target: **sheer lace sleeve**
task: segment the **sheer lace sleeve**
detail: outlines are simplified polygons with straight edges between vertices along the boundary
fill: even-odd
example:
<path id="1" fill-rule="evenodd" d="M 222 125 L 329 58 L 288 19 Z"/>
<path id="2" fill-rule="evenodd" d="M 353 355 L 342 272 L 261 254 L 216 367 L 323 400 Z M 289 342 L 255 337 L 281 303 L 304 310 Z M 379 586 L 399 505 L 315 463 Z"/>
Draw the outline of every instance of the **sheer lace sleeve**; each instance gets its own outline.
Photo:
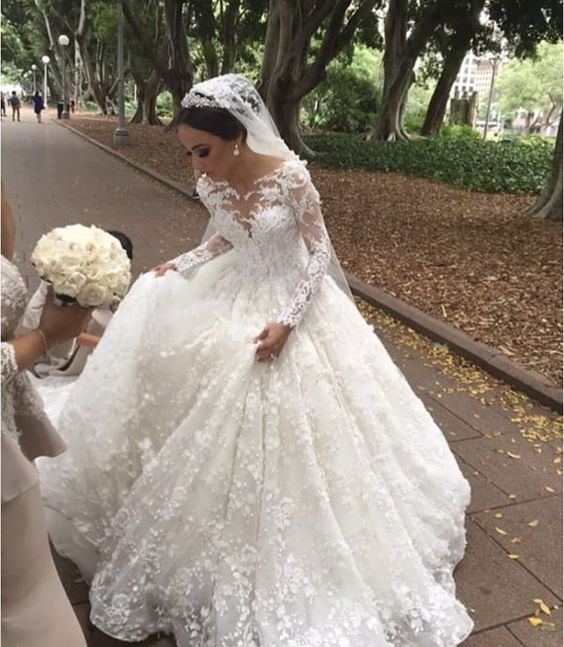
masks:
<path id="1" fill-rule="evenodd" d="M 205 263 L 218 256 L 232 249 L 232 244 L 219 234 L 217 234 L 198 247 L 171 260 L 180 274 L 185 275 L 190 270 Z"/>
<path id="2" fill-rule="evenodd" d="M 17 374 L 19 369 L 18 368 L 14 347 L 9 342 L 1 342 L 1 383 L 2 387 L 12 381 Z"/>
<path id="3" fill-rule="evenodd" d="M 307 170 L 301 163 L 290 170 L 286 184 L 287 197 L 294 211 L 299 230 L 309 252 L 309 260 L 303 275 L 297 286 L 291 301 L 279 316 L 277 321 L 291 327 L 296 326 L 319 287 L 328 270 L 331 256 L 331 247 L 321 211 L 319 194 L 312 183 Z"/>
<path id="4" fill-rule="evenodd" d="M 204 264 L 214 258 L 231 250 L 234 245 L 218 233 L 198 247 L 171 260 L 179 273 L 185 276 L 188 272 L 194 268 Z M 202 202 L 209 212 L 212 218 L 214 213 L 213 184 L 206 176 L 201 176 L 197 183 L 197 190 Z"/>

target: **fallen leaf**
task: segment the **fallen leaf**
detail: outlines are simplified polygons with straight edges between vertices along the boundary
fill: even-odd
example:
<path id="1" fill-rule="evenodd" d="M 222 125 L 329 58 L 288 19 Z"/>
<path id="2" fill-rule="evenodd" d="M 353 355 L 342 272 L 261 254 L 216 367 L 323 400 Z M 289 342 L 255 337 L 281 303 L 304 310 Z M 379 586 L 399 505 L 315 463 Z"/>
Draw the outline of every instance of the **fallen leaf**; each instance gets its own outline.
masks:
<path id="1" fill-rule="evenodd" d="M 539 618 L 535 616 L 533 616 L 528 618 L 528 622 L 534 627 L 536 627 L 542 625 L 543 623 L 542 619 Z"/>
<path id="2" fill-rule="evenodd" d="M 529 528 L 530 527 L 537 527 L 539 523 L 539 521 L 538 520 L 534 520 L 528 523 Z"/>
<path id="3" fill-rule="evenodd" d="M 508 533 L 504 530 L 496 526 L 495 529 L 499 534 L 503 535 L 507 535 Z"/>

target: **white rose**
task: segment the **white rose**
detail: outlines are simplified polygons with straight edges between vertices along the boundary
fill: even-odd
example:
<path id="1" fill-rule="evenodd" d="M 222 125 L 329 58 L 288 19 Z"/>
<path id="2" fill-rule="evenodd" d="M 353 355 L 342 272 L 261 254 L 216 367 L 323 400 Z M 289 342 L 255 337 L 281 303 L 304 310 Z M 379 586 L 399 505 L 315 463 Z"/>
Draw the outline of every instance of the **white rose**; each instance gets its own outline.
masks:
<path id="1" fill-rule="evenodd" d="M 121 297 L 125 296 L 129 288 L 130 281 L 130 277 L 122 276 L 117 284 L 114 289 L 114 293 Z"/>
<path id="2" fill-rule="evenodd" d="M 77 300 L 82 306 L 89 307 L 98 307 L 110 301 L 112 295 L 108 289 L 100 285 L 93 283 L 88 283 L 83 286 L 78 295 Z"/>

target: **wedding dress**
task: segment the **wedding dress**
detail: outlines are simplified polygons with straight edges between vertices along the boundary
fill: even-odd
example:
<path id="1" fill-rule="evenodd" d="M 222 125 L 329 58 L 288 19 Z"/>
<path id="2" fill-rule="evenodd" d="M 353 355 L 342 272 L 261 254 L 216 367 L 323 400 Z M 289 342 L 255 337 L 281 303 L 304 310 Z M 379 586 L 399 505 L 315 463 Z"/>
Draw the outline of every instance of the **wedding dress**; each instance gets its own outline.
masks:
<path id="1" fill-rule="evenodd" d="M 289 158 L 274 172 L 259 179 L 249 194 L 241 197 L 229 184 L 202 177 L 197 188 L 218 232 L 198 248 L 174 260 L 179 272 L 142 275 L 118 310 L 63 409 L 58 425 L 69 447 L 65 455 L 40 467 L 53 540 L 58 550 L 71 557 L 91 581 L 91 619 L 104 633 L 133 642 L 160 631 L 172 633 L 180 647 L 455 647 L 469 635 L 473 622 L 455 595 L 453 572 L 465 549 L 464 514 L 470 491 L 442 434 L 355 306 L 327 273 L 331 252 L 317 193 L 302 162 Z M 278 359 L 271 363 L 256 362 L 254 337 L 272 320 L 294 327 Z"/>

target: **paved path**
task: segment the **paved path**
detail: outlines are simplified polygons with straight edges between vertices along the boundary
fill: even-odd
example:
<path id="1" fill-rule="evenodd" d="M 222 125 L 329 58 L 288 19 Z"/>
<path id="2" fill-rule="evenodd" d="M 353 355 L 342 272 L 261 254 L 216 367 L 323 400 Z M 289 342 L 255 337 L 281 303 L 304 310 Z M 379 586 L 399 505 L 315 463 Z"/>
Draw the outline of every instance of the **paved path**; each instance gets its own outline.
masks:
<path id="1" fill-rule="evenodd" d="M 546 621 L 555 623 L 555 632 L 531 628 L 527 620 L 537 607 L 534 598 L 561 607 L 562 597 L 561 568 L 561 488 L 559 443 L 529 442 L 518 430 L 524 425 L 512 421 L 513 414 L 497 406 L 483 406 L 478 399 L 454 390 L 458 386 L 411 349 L 394 345 L 385 329 L 379 332 L 390 353 L 439 424 L 472 487 L 473 495 L 467 518 L 468 540 L 467 555 L 457 571 L 459 597 L 470 609 L 477 628 L 464 647 L 555 647 L 562 644 L 561 609 L 553 609 L 551 617 L 543 616 Z M 137 172 L 52 122 L 37 125 L 26 109 L 22 123 L 2 122 L 2 175 L 17 217 L 19 262 L 31 286 L 36 281 L 27 257 L 37 237 L 54 226 L 73 222 L 94 223 L 107 228 L 119 228 L 130 234 L 135 244 L 135 271 L 145 269 L 190 247 L 199 237 L 207 219 L 202 208 Z M 87 631 L 88 591 L 71 564 L 57 558 L 59 569 L 75 608 Z M 102 642 L 99 638 L 90 639 L 92 647 L 121 642 Z M 536 406 L 530 412 L 551 416 L 555 414 Z M 509 559 L 509 554 L 519 554 L 519 559 Z"/>
<path id="2" fill-rule="evenodd" d="M 139 272 L 190 248 L 200 241 L 207 219 L 204 210 L 198 205 L 87 143 L 72 133 L 60 127 L 49 118 L 38 125 L 30 109 L 23 108 L 21 122 L 2 120 L 2 178 L 16 217 L 17 237 L 17 254 L 24 274 L 32 284 L 38 280 L 28 260 L 34 244 L 41 235 L 55 226 L 77 223 L 98 225 L 104 228 L 122 230 L 132 238 L 134 245 L 134 271 Z"/>

